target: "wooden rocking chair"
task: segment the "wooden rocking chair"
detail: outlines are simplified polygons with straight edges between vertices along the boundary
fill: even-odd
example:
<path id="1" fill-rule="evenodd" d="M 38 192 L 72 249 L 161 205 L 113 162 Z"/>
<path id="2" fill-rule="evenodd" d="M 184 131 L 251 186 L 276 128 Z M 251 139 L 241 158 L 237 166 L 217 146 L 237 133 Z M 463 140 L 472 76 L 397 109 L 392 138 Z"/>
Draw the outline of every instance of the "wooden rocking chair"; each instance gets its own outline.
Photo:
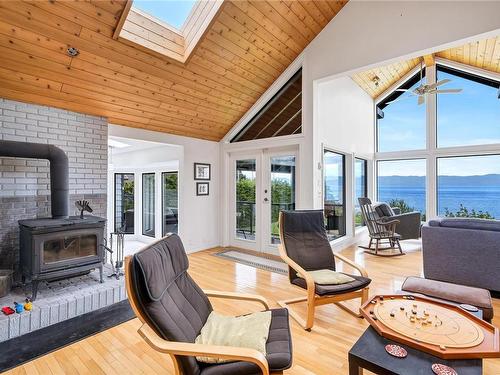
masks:
<path id="1" fill-rule="evenodd" d="M 388 220 L 382 220 L 376 212 L 369 198 L 358 198 L 363 220 L 368 229 L 370 240 L 368 246 L 358 246 L 366 250 L 366 252 L 373 255 L 389 257 L 405 255 L 401 248 L 400 241 L 401 236 L 396 231 L 396 227 L 400 221 L 396 219 Z M 379 252 L 386 250 L 399 250 L 399 252 L 381 253 Z"/>

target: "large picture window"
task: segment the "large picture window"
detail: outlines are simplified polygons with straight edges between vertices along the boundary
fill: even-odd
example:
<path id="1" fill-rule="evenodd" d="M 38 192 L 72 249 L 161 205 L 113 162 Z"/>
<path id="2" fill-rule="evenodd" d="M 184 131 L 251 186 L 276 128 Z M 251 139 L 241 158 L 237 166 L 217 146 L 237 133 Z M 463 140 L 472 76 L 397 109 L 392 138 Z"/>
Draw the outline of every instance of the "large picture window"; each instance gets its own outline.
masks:
<path id="1" fill-rule="evenodd" d="M 115 185 L 115 203 L 114 207 L 115 211 L 114 216 L 115 227 L 114 229 L 116 233 L 120 231 L 127 234 L 134 234 L 134 175 L 135 174 L 117 173 L 114 175 Z"/>
<path id="2" fill-rule="evenodd" d="M 378 201 L 387 203 L 393 207 L 399 207 L 402 213 L 418 210 L 425 215 L 426 209 L 426 159 L 412 159 L 410 160 L 399 160 L 377 161 L 377 191 Z"/>
<path id="3" fill-rule="evenodd" d="M 354 199 L 355 219 L 355 227 L 363 226 L 362 216 L 359 205 L 358 198 L 364 197 L 368 197 L 367 186 L 367 160 L 355 158 L 354 172 L 355 184 L 355 195 Z"/>
<path id="4" fill-rule="evenodd" d="M 324 205 L 325 225 L 329 239 L 332 240 L 345 236 L 346 232 L 345 187 L 345 155 L 324 149 L 323 161 L 324 177 Z"/>
<path id="5" fill-rule="evenodd" d="M 164 237 L 168 233 L 178 233 L 178 172 L 163 172 L 162 175 L 162 233 Z"/>
<path id="6" fill-rule="evenodd" d="M 459 94 L 437 94 L 437 147 L 451 147 L 500 143 L 500 115 L 499 82 L 494 81 L 438 65 L 437 72 L 437 80 L 448 79 L 452 81 L 442 88 L 450 87 L 463 89 Z"/>
<path id="7" fill-rule="evenodd" d="M 437 171 L 438 177 L 437 181 L 438 215 L 443 216 L 474 217 L 500 219 L 500 155 L 485 155 L 479 156 L 445 157 L 437 159 Z"/>
<path id="8" fill-rule="evenodd" d="M 142 175 L 142 233 L 146 236 L 155 237 L 155 173 L 147 173 Z"/>
<path id="9" fill-rule="evenodd" d="M 417 105 L 417 99 L 408 92 L 398 91 L 407 89 L 412 90 L 421 84 L 425 81 L 425 76 L 420 80 L 420 72 L 377 105 L 379 115 L 377 117 L 377 148 L 378 152 L 389 152 L 407 150 L 418 150 L 426 148 L 426 109 L 425 105 Z"/>

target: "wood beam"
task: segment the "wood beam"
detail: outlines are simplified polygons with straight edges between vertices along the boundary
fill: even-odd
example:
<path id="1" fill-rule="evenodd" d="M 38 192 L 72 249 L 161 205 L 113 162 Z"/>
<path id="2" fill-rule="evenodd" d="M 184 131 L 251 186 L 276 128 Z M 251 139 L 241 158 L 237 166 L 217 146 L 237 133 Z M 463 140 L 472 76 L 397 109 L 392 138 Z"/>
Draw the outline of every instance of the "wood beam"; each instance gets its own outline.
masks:
<path id="1" fill-rule="evenodd" d="M 121 14 L 118 22 L 113 34 L 112 38 L 116 40 L 117 40 L 121 31 L 132 6 L 132 0 L 127 0 L 126 4 Z"/>
<path id="2" fill-rule="evenodd" d="M 423 56 L 424 62 L 426 67 L 429 67 L 435 65 L 435 61 L 434 54 L 428 54 L 430 55 L 425 55 Z"/>

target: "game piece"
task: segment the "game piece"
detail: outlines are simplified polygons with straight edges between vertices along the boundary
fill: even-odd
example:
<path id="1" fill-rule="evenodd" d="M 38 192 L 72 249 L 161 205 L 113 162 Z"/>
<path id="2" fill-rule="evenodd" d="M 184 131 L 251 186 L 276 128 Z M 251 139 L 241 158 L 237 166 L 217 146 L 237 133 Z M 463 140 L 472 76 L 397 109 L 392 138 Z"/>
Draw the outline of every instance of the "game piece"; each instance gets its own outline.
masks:
<path id="1" fill-rule="evenodd" d="M 391 317 L 395 317 L 395 316 L 394 312 L 391 312 L 390 315 Z"/>
<path id="2" fill-rule="evenodd" d="M 394 299 L 393 295 L 392 297 L 390 297 L 391 300 L 395 300 Z"/>
<path id="3" fill-rule="evenodd" d="M 417 313 L 417 311 L 416 310 L 412 310 L 412 314 L 416 315 Z"/>
<path id="4" fill-rule="evenodd" d="M 404 358 L 408 355 L 407 351 L 403 347 L 396 345 L 386 345 L 385 348 L 386 352 L 391 355 L 398 358 Z"/>
<path id="5" fill-rule="evenodd" d="M 383 301 L 384 300 L 384 296 L 380 296 L 380 300 Z"/>
<path id="6" fill-rule="evenodd" d="M 376 304 L 376 302 L 377 301 L 373 300 L 372 299 L 371 304 Z"/>
<path id="7" fill-rule="evenodd" d="M 476 307 L 471 305 L 466 304 L 463 304 L 459 305 L 461 308 L 467 311 L 472 312 L 477 312 L 480 310 Z"/>
<path id="8" fill-rule="evenodd" d="M 404 305 L 403 307 L 402 305 L 400 308 L 401 311 L 404 311 L 405 309 Z"/>
<path id="9" fill-rule="evenodd" d="M 431 368 L 435 375 L 458 375 L 458 373 L 452 368 L 448 366 L 441 364 L 433 364 Z"/>
<path id="10" fill-rule="evenodd" d="M 372 310 L 371 309 L 369 313 L 372 315 L 374 314 L 374 311 Z"/>
<path id="11" fill-rule="evenodd" d="M 439 346 L 440 350 L 444 350 L 442 351 L 446 350 L 446 346 L 442 345 Z"/>

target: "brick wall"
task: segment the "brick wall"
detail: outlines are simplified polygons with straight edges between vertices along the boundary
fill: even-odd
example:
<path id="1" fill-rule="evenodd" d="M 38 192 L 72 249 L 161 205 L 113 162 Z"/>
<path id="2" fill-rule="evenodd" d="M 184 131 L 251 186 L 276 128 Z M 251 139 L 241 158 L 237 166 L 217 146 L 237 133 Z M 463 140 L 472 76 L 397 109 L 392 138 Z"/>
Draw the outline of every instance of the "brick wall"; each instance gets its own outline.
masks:
<path id="1" fill-rule="evenodd" d="M 106 217 L 107 165 L 107 119 L 53 108 L 0 99 L 0 139 L 7 140 L 52 144 L 58 146 L 67 153 L 69 160 L 70 215 L 78 213 L 72 202 L 81 199 L 89 200 L 95 215 Z M 50 187 L 49 164 L 47 160 L 7 158 L 0 157 L 0 268 L 17 268 L 19 253 L 17 220 L 22 219 L 50 216 Z"/>

